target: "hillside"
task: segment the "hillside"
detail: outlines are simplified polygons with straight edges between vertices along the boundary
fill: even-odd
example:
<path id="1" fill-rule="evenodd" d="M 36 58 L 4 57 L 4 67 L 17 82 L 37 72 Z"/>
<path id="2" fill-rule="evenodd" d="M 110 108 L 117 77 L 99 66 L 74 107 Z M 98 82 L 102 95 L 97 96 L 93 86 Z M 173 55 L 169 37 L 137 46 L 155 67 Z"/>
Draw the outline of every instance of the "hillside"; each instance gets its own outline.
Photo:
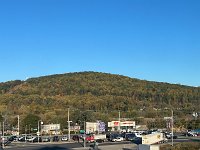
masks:
<path id="1" fill-rule="evenodd" d="M 19 80 L 0 83 L 0 109 L 1 113 L 9 115 L 24 115 L 31 113 L 38 115 L 48 122 L 54 121 L 63 117 L 63 114 L 66 114 L 67 108 L 71 109 L 72 116 L 76 120 L 78 119 L 76 114 L 78 110 L 82 112 L 88 110 L 92 112 L 93 117 L 97 117 L 100 119 L 107 119 L 117 117 L 117 113 L 120 109 L 122 113 L 122 117 L 162 117 L 170 114 L 169 109 L 177 110 L 177 115 L 184 116 L 194 111 L 199 110 L 200 106 L 199 104 L 200 100 L 200 88 L 165 83 L 153 82 L 131 78 L 124 76 L 105 73 L 93 72 L 78 72 L 76 73 L 70 73 L 46 76 L 35 78 L 31 78 L 25 81 L 19 81 Z M 91 115 L 89 120 L 92 120 Z"/>

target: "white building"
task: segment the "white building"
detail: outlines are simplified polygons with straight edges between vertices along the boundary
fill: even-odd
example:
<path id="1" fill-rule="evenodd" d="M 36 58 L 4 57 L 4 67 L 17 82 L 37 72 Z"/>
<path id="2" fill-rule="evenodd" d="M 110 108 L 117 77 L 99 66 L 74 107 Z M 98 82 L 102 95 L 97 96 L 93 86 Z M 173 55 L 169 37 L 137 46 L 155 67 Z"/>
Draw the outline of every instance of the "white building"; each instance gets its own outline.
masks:
<path id="1" fill-rule="evenodd" d="M 100 133 L 105 132 L 105 123 L 100 121 L 96 121 L 98 122 L 86 122 L 86 133 L 96 133 L 94 132 Z"/>
<path id="2" fill-rule="evenodd" d="M 59 134 L 60 134 L 60 124 L 49 124 L 47 125 L 41 125 L 41 132 L 44 134 L 56 134 L 54 135 Z"/>
<path id="3" fill-rule="evenodd" d="M 136 128 L 135 121 L 110 121 L 112 122 L 108 122 L 108 128 L 112 129 L 110 130 L 113 131 L 120 131 L 127 132 L 132 131 Z"/>
<path id="4" fill-rule="evenodd" d="M 97 123 L 95 122 L 86 122 L 86 133 L 95 133 L 97 130 Z"/>

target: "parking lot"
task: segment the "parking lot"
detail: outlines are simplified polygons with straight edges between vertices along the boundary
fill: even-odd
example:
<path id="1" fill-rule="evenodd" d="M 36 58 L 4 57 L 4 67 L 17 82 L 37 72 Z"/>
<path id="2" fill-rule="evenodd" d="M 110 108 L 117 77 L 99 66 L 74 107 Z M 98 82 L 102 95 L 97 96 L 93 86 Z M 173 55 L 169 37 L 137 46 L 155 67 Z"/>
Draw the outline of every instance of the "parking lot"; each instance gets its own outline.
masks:
<path id="1" fill-rule="evenodd" d="M 44 136 L 40 137 L 36 136 L 33 139 L 37 139 L 35 141 L 30 137 L 26 137 L 25 139 L 27 140 L 22 140 L 23 138 L 19 138 L 18 140 L 14 139 L 4 147 L 4 149 L 17 150 L 49 150 L 53 149 L 60 150 L 85 149 L 89 149 L 93 143 L 86 142 L 84 148 L 84 144 L 83 139 L 78 139 L 73 137 L 77 137 L 77 135 L 71 135 L 71 138 L 69 142 L 67 138 L 67 137 L 68 136 L 65 135 L 61 136 Z M 108 149 L 119 150 L 127 150 L 131 149 L 133 150 L 137 148 L 137 144 L 130 140 L 132 138 L 129 133 L 127 137 L 127 139 L 121 140 L 112 140 L 103 142 L 98 144 L 99 149 L 104 150 Z M 170 144 L 171 143 L 189 142 L 192 141 L 200 141 L 200 137 L 195 137 L 185 136 L 181 134 L 176 134 L 176 138 L 173 139 L 173 141 L 169 138 L 166 143 Z"/>

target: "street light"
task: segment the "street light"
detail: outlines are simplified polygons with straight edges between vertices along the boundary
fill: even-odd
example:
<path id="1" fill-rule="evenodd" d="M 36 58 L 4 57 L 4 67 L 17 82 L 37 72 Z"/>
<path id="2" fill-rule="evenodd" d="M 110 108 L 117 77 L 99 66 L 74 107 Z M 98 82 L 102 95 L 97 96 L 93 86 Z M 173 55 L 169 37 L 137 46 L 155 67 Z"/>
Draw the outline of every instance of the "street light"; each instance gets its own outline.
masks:
<path id="1" fill-rule="evenodd" d="M 73 122 L 69 120 L 69 107 L 68 109 L 68 122 L 67 120 L 68 124 L 68 141 L 70 141 L 70 122 Z"/>
<path id="2" fill-rule="evenodd" d="M 172 132 L 171 130 L 172 134 L 172 139 L 171 137 L 172 141 L 172 147 L 173 145 L 173 134 L 174 136 L 173 130 L 173 126 L 174 122 L 173 117 L 173 110 L 171 109 L 172 116 L 171 117 L 171 122 L 172 126 L 171 124 L 172 128 Z"/>
<path id="3" fill-rule="evenodd" d="M 4 120 L 3 122 L 3 129 L 2 133 L 3 135 L 2 144 L 2 148 L 4 148 L 5 141 L 4 132 Z"/>
<path id="4" fill-rule="evenodd" d="M 38 137 L 38 142 L 39 144 L 39 140 L 40 130 L 40 123 L 42 126 L 43 122 L 40 120 L 38 120 L 38 133 L 37 131 Z"/>
<path id="5" fill-rule="evenodd" d="M 19 123 L 20 119 L 19 115 L 17 115 L 18 121 L 18 138 L 20 134 L 20 129 L 19 131 L 20 127 L 19 128 L 20 124 L 19 125 L 20 121 Z"/>
<path id="6" fill-rule="evenodd" d="M 27 140 L 27 125 L 25 125 L 25 143 Z"/>
<path id="7" fill-rule="evenodd" d="M 84 120 L 84 149 L 86 146 L 86 122 Z"/>
<path id="8" fill-rule="evenodd" d="M 121 128 L 120 117 L 120 110 L 119 112 L 119 121 L 118 128 L 119 134 L 121 132 Z"/>

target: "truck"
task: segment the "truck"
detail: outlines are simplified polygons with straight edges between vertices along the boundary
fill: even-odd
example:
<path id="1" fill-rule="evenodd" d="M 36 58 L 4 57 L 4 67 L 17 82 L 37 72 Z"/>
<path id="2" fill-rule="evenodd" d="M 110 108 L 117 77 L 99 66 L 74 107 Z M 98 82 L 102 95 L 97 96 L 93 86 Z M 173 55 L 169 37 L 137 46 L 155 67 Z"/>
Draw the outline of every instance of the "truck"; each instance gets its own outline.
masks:
<path id="1" fill-rule="evenodd" d="M 86 138 L 86 142 L 90 143 L 91 142 L 97 141 L 99 143 L 104 142 L 106 139 L 106 135 L 104 134 L 92 134 L 94 135 L 90 135 L 86 136 L 85 140 Z"/>
<path id="2" fill-rule="evenodd" d="M 165 138 L 163 133 L 158 133 L 160 132 L 151 134 L 143 135 L 142 138 L 142 144 L 148 144 L 149 145 L 154 144 L 163 143 L 167 142 L 167 139 Z"/>

